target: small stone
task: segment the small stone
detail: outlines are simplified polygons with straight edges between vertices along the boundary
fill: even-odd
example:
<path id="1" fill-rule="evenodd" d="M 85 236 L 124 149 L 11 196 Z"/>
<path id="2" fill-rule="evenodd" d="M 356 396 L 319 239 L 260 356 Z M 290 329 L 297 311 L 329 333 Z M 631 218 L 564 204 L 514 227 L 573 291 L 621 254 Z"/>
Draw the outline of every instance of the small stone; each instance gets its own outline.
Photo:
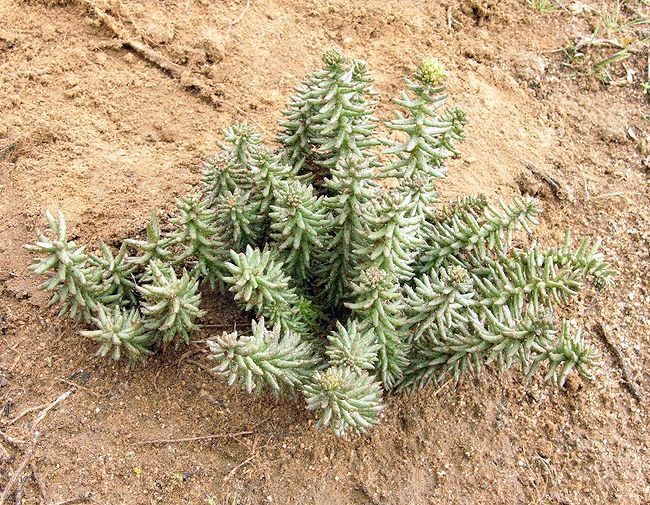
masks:
<path id="1" fill-rule="evenodd" d="M 79 95 L 81 93 L 80 92 L 79 88 L 75 87 L 70 89 L 63 91 L 63 95 L 67 98 L 73 98 Z"/>
<path id="2" fill-rule="evenodd" d="M 529 82 L 539 82 L 546 69 L 546 65 L 543 59 L 539 55 L 531 54 L 524 54 L 515 59 L 514 64 L 514 73 L 517 78 Z"/>
<path id="3" fill-rule="evenodd" d="M 17 45 L 17 39 L 15 35 L 4 30 L 0 30 L 0 49 L 10 49 Z"/>
<path id="4" fill-rule="evenodd" d="M 95 60 L 97 64 L 103 65 L 106 63 L 107 59 L 107 57 L 105 53 L 104 53 L 98 52 L 100 53 L 95 53 Z"/>
<path id="5" fill-rule="evenodd" d="M 70 87 L 74 87 L 78 85 L 79 83 L 79 78 L 73 74 L 67 74 L 65 77 L 65 81 L 67 86 Z"/>

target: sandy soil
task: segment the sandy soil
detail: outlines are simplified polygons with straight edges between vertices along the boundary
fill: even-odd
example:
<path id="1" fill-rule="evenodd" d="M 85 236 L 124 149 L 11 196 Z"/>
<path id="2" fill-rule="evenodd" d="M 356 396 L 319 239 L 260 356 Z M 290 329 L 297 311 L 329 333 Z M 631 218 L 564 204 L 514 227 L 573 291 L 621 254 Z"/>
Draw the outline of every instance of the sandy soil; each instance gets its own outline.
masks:
<path id="1" fill-rule="evenodd" d="M 76 391 L 45 418 L 33 463 L 48 496 L 44 501 L 31 479 L 24 483 L 24 503 L 53 503 L 91 491 L 95 504 L 249 504 L 268 503 L 325 504 L 650 503 L 650 464 L 647 404 L 631 396 L 615 354 L 593 328 L 601 322 L 644 399 L 650 394 L 650 256 L 650 190 L 648 174 L 648 125 L 638 112 L 648 108 L 638 82 L 645 72 L 647 49 L 625 63 L 638 71 L 634 84 L 608 86 L 563 66 L 562 45 L 591 31 L 597 16 L 593 12 L 540 14 L 518 1 L 252 0 L 249 6 L 243 1 L 98 1 L 131 35 L 189 72 L 178 81 L 118 41 L 86 1 L 25 2 L 0 0 L 0 329 L 0 425 L 3 432 L 29 441 L 34 412 L 7 427 L 7 421 L 25 409 L 49 402 L 67 390 Z M 448 63 L 453 100 L 467 109 L 471 119 L 461 159 L 452 162 L 444 197 L 481 191 L 493 199 L 529 192 L 538 195 L 546 210 L 537 233 L 543 244 L 556 244 L 569 225 L 577 238 L 589 234 L 603 238 L 603 249 L 620 274 L 615 288 L 600 297 L 587 291 L 566 311 L 580 323 L 604 360 L 593 382 L 571 381 L 565 390 L 556 390 L 537 379 L 526 386 L 517 372 L 488 371 L 438 391 L 389 398 L 383 424 L 366 436 L 342 440 L 316 430 L 301 405 L 287 399 L 245 395 L 206 373 L 198 346 L 166 352 L 133 371 L 93 358 L 94 347 L 78 335 L 78 328 L 44 308 L 45 296 L 25 269 L 31 260 L 21 245 L 32 240 L 46 208 L 64 210 L 75 240 L 92 247 L 99 239 L 112 243 L 141 232 L 152 209 L 166 210 L 199 179 L 200 162 L 214 151 L 221 129 L 237 119 L 259 124 L 271 142 L 281 107 L 300 77 L 317 65 L 323 49 L 341 46 L 350 56 L 366 58 L 376 73 L 384 118 L 404 76 L 423 55 L 436 55 Z M 196 340 L 210 336 L 212 324 L 242 319 L 228 299 L 205 293 L 208 315 Z M 9 454 L 0 465 L 1 489 L 25 452 L 1 442 Z M 159 444 L 140 444 L 151 439 L 211 435 L 227 435 L 215 439 Z M 212 102 L 187 89 L 189 76 L 205 84 L 213 96 Z M 555 190 L 539 177 L 541 171 L 560 183 Z"/>

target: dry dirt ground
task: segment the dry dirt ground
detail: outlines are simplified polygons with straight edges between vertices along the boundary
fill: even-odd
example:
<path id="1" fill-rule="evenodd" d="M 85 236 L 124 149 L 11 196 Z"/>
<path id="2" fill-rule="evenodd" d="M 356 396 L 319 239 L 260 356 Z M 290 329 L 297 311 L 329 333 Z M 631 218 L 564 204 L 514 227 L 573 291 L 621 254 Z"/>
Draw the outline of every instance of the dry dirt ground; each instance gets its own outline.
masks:
<path id="1" fill-rule="evenodd" d="M 647 403 L 634 399 L 615 352 L 593 328 L 601 322 L 643 400 L 650 396 L 650 237 L 647 124 L 639 113 L 649 107 L 639 85 L 646 73 L 647 48 L 626 62 L 638 70 L 632 84 L 606 86 L 565 66 L 560 46 L 591 31 L 599 18 L 595 11 L 562 9 L 545 15 L 518 1 L 254 0 L 103 1 L 95 4 L 134 37 L 188 72 L 177 80 L 123 44 L 99 19 L 93 5 L 84 0 L 47 2 L 0 0 L 0 424 L 2 432 L 29 441 L 36 411 L 7 426 L 9 420 L 27 408 L 48 403 L 67 390 L 75 391 L 38 425 L 42 435 L 31 462 L 48 498 L 42 498 L 32 478 L 25 479 L 23 503 L 53 503 L 92 491 L 93 503 L 108 504 L 409 504 L 650 503 L 650 462 Z M 438 391 L 389 398 L 382 425 L 366 436 L 341 440 L 317 430 L 299 402 L 241 393 L 205 372 L 199 346 L 171 351 L 132 371 L 93 357 L 93 344 L 83 340 L 74 324 L 44 308 L 45 295 L 36 289 L 37 279 L 24 271 L 31 260 L 21 245 L 32 240 L 46 209 L 63 209 L 75 240 L 92 247 L 100 239 L 112 244 L 142 231 L 152 209 L 166 210 L 199 179 L 200 162 L 214 151 L 221 129 L 237 119 L 257 123 L 271 142 L 279 112 L 295 83 L 318 64 L 323 49 L 341 46 L 350 56 L 366 58 L 376 73 L 384 118 L 404 76 L 423 55 L 436 55 L 449 65 L 452 99 L 467 109 L 471 120 L 461 158 L 451 163 L 449 181 L 441 186 L 445 197 L 480 191 L 494 199 L 529 192 L 538 195 L 546 210 L 536 236 L 545 244 L 557 244 L 568 225 L 577 238 L 589 234 L 603 238 L 603 250 L 620 273 L 615 288 L 600 296 L 586 291 L 568 310 L 603 357 L 593 382 L 575 381 L 559 391 L 537 379 L 525 386 L 519 373 L 489 370 Z M 197 341 L 217 330 L 208 326 L 242 319 L 227 299 L 206 293 L 207 316 Z M 25 452 L 1 441 L 0 490 L 4 487 Z M 205 440 L 143 445 L 146 440 L 243 432 L 251 433 Z M 192 80 L 210 91 L 212 100 L 199 96 Z M 538 176 L 543 172 L 560 184 L 554 188 Z"/>

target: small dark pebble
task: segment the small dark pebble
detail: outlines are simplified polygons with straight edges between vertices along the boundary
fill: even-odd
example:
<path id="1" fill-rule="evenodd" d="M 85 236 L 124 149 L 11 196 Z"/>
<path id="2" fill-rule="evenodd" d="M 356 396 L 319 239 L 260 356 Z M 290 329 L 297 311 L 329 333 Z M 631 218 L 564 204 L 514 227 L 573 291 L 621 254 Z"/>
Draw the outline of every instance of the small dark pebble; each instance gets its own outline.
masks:
<path id="1" fill-rule="evenodd" d="M 88 372 L 83 370 L 78 370 L 69 375 L 67 379 L 71 381 L 76 381 L 80 385 L 84 385 L 88 382 L 92 375 Z"/>

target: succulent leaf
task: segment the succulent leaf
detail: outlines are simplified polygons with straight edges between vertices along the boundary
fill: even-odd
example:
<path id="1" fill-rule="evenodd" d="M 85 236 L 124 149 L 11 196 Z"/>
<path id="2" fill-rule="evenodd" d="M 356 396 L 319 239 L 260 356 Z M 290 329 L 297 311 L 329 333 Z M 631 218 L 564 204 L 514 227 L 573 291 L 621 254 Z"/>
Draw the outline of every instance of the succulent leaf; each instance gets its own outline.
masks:
<path id="1" fill-rule="evenodd" d="M 251 336 L 239 335 L 237 331 L 226 333 L 208 340 L 207 344 L 211 353 L 210 358 L 218 362 L 213 371 L 227 377 L 230 385 L 237 381 L 242 382 L 247 392 L 259 392 L 269 386 L 276 396 L 284 390 L 298 388 L 307 381 L 315 369 L 318 361 L 314 356 L 310 344 L 301 340 L 297 334 L 289 331 L 282 331 L 280 325 L 274 325 L 272 329 L 267 329 L 263 318 L 257 322 L 252 320 L 252 332 Z"/>

